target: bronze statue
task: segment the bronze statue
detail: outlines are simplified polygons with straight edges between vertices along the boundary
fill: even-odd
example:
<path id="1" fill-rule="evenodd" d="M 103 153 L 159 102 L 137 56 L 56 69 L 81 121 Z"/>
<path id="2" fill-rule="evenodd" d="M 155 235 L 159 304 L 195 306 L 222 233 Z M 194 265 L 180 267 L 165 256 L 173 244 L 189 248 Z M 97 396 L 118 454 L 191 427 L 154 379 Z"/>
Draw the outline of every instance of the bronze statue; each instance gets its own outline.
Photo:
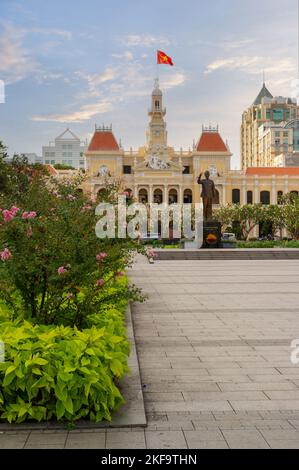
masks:
<path id="1" fill-rule="evenodd" d="M 204 216 L 204 221 L 207 222 L 212 220 L 212 216 L 213 200 L 216 196 L 216 190 L 214 182 L 210 179 L 210 172 L 206 170 L 205 174 L 205 178 L 207 179 L 202 180 L 202 172 L 200 175 L 198 179 L 198 184 L 202 185 L 202 191 L 201 196 L 203 200 Z"/>

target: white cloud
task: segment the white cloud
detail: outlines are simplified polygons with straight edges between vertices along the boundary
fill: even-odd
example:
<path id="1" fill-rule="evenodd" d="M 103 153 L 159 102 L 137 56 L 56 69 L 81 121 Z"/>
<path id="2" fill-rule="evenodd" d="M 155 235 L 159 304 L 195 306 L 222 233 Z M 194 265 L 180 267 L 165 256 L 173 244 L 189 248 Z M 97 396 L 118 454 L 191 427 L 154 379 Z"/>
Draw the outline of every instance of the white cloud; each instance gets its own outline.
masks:
<path id="1" fill-rule="evenodd" d="M 224 49 L 229 50 L 245 48 L 254 43 L 255 41 L 254 39 L 250 38 L 246 38 L 244 39 L 227 39 L 223 40 L 220 44 Z"/>
<path id="2" fill-rule="evenodd" d="M 79 98 L 84 99 L 94 97 L 100 97 L 101 93 L 100 87 L 107 82 L 113 81 L 117 77 L 118 73 L 116 68 L 108 67 L 101 73 L 97 74 L 88 74 L 84 72 L 77 72 L 76 75 L 81 78 L 87 81 L 88 87 L 88 91 L 80 93 Z"/>
<path id="3" fill-rule="evenodd" d="M 296 70 L 296 66 L 295 61 L 291 58 L 278 58 L 258 56 L 237 56 L 235 57 L 218 59 L 210 63 L 207 67 L 205 73 L 208 74 L 222 69 L 231 71 L 236 70 L 255 75 L 260 75 L 264 70 L 268 75 L 294 73 Z"/>
<path id="4" fill-rule="evenodd" d="M 17 28 L 8 23 L 0 22 L 0 26 L 2 27 L 2 32 L 0 36 L 0 69 L 1 77 L 5 80 L 6 84 L 11 84 L 20 81 L 33 74 L 41 81 L 42 68 L 32 56 L 32 52 L 25 48 L 24 42 L 25 36 L 30 33 L 60 36 L 64 39 L 71 39 L 72 36 L 70 32 L 56 29 L 28 28 Z"/>
<path id="5" fill-rule="evenodd" d="M 185 74 L 181 73 L 176 73 L 176 74 L 171 77 L 172 78 L 162 80 L 161 83 L 161 87 L 166 90 L 167 89 L 171 89 L 171 88 L 179 86 L 185 83 L 186 79 L 186 78 Z"/>
<path id="6" fill-rule="evenodd" d="M 122 38 L 122 43 L 126 45 L 128 47 L 137 47 L 141 46 L 145 47 L 162 46 L 166 46 L 170 45 L 170 40 L 167 38 L 162 36 L 144 35 L 129 35 Z"/>
<path id="7" fill-rule="evenodd" d="M 115 58 L 120 59 L 124 59 L 130 61 L 132 61 L 134 58 L 133 54 L 131 53 L 133 52 L 127 51 L 121 54 L 112 54 L 112 57 Z"/>
<path id="8" fill-rule="evenodd" d="M 111 102 L 105 101 L 101 101 L 94 104 L 88 104 L 81 106 L 78 111 L 62 114 L 55 114 L 41 115 L 35 116 L 31 119 L 34 121 L 48 122 L 51 121 L 65 123 L 77 123 L 89 120 L 94 116 L 99 114 L 103 114 L 112 110 L 113 106 Z"/>
<path id="9" fill-rule="evenodd" d="M 22 28 L 20 31 L 24 34 L 32 34 L 30 33 L 37 34 L 42 34 L 50 36 L 59 36 L 65 39 L 70 40 L 72 39 L 72 32 L 65 30 L 54 29 L 48 28 Z"/>
<path id="10" fill-rule="evenodd" d="M 31 57 L 29 52 L 23 47 L 22 40 L 19 34 L 16 34 L 16 30 L 9 26 L 5 26 L 3 33 L 0 37 L 0 73 L 6 84 L 14 83 L 25 78 L 31 73 L 38 69 L 38 65 Z"/>
<path id="11" fill-rule="evenodd" d="M 79 71 L 74 75 L 85 82 L 85 88 L 76 98 L 78 102 L 78 109 L 71 112 L 61 112 L 35 116 L 31 119 L 35 121 L 41 121 L 45 122 L 49 121 L 62 122 L 82 122 L 90 119 L 98 114 L 103 114 L 112 110 L 118 104 L 137 97 L 149 96 L 153 87 L 153 82 L 152 75 L 147 65 L 137 60 L 129 60 L 129 62 L 123 54 L 123 58 L 105 68 L 101 73 L 89 74 L 84 71 Z M 163 89 L 170 89 L 182 85 L 185 81 L 185 75 L 181 72 L 177 72 L 161 81 Z M 91 101 L 96 98 L 96 103 L 92 104 L 85 104 L 84 101 Z"/>

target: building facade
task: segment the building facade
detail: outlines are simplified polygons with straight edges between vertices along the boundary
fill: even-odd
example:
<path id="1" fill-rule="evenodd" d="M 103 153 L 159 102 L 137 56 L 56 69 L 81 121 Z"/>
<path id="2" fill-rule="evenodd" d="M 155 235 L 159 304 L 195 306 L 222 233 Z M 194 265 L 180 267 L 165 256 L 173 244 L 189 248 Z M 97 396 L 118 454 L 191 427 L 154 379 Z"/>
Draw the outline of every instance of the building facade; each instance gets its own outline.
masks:
<path id="1" fill-rule="evenodd" d="M 151 98 L 151 107 L 149 111 L 149 123 L 146 135 L 146 144 L 137 150 L 125 151 L 114 136 L 112 127 L 97 127 L 86 153 L 87 177 L 85 189 L 95 196 L 105 187 L 108 178 L 121 180 L 122 190 L 131 193 L 135 200 L 144 203 L 201 203 L 201 189 L 197 182 L 199 174 L 209 170 L 216 186 L 217 193 L 213 205 L 240 204 L 278 204 L 282 195 L 291 192 L 299 192 L 299 167 L 271 167 L 251 166 L 241 170 L 231 170 L 231 153 L 228 145 L 220 135 L 218 127 L 203 127 L 197 143 L 188 151 L 176 150 L 168 144 L 167 136 L 166 115 L 166 110 L 163 103 L 163 96 L 157 81 Z M 283 130 L 278 126 L 280 138 L 284 138 Z M 289 130 L 287 135 L 290 143 L 293 130 Z M 265 138 L 272 140 L 265 127 Z M 255 229 L 254 237 L 258 235 Z"/>
<path id="2" fill-rule="evenodd" d="M 70 129 L 66 129 L 65 131 L 54 140 L 54 142 L 50 142 L 48 146 L 43 146 L 42 151 L 42 155 L 43 163 L 47 165 L 54 165 L 58 164 L 65 165 L 72 167 L 75 169 L 85 169 L 85 160 L 84 153 L 87 147 L 86 143 L 81 142 L 80 138 L 75 135 Z"/>
<path id="3" fill-rule="evenodd" d="M 245 170 L 249 167 L 266 167 L 275 165 L 275 157 L 283 153 L 290 153 L 296 150 L 299 140 L 297 133 L 292 123 L 297 122 L 299 115 L 299 109 L 295 99 L 280 97 L 273 97 L 264 83 L 263 86 L 253 105 L 246 110 L 242 115 L 241 136 L 241 167 Z"/>

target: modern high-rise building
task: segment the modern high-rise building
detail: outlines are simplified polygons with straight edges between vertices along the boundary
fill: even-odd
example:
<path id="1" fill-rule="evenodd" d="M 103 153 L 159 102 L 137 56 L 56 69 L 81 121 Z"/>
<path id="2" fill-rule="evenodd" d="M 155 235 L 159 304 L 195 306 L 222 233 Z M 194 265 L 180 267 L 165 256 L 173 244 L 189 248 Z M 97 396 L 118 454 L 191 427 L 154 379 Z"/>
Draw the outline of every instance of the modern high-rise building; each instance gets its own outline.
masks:
<path id="1" fill-rule="evenodd" d="M 50 142 L 48 146 L 43 146 L 42 150 L 43 160 L 44 164 L 56 165 L 57 164 L 66 165 L 74 168 L 75 169 L 85 169 L 85 162 L 84 153 L 87 147 L 86 143 L 81 142 L 80 138 L 75 135 L 70 129 L 66 129 L 63 133 L 56 138 L 54 142 Z"/>
<path id="2" fill-rule="evenodd" d="M 261 90 L 253 104 L 243 113 L 241 129 L 241 165 L 244 170 L 250 167 L 263 167 L 274 166 L 276 157 L 283 153 L 289 153 L 295 151 L 294 127 L 290 123 L 295 122 L 299 116 L 299 108 L 295 99 L 282 97 L 273 97 L 264 82 Z"/>

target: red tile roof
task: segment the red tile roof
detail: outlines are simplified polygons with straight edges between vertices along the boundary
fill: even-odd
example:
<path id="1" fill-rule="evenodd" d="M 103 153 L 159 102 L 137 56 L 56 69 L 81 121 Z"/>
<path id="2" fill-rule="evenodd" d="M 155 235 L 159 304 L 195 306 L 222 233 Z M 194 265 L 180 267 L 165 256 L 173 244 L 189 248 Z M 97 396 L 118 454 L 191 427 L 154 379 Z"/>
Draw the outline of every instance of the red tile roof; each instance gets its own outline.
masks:
<path id="1" fill-rule="evenodd" d="M 299 167 L 280 167 L 282 168 L 274 167 L 251 167 L 246 170 L 246 175 L 249 176 L 256 176 L 254 175 L 263 176 L 274 176 L 272 175 L 281 176 L 299 176 Z"/>
<path id="2" fill-rule="evenodd" d="M 96 131 L 93 136 L 88 148 L 88 151 L 119 151 L 120 149 L 118 144 L 112 132 L 113 131 Z"/>
<path id="3" fill-rule="evenodd" d="M 226 152 L 229 150 L 228 149 L 219 133 L 217 132 L 203 132 L 199 141 L 197 145 L 197 151 L 200 152 Z"/>

